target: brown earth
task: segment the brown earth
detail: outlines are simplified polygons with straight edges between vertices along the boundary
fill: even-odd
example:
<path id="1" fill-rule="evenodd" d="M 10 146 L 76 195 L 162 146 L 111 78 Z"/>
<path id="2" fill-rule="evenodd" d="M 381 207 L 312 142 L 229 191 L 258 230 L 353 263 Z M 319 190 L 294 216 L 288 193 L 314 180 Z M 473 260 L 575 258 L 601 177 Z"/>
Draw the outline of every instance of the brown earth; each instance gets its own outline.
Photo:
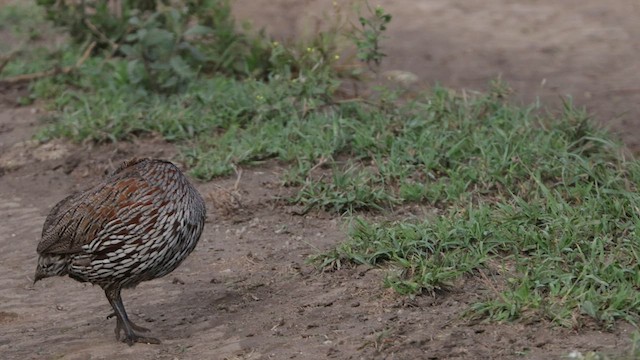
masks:
<path id="1" fill-rule="evenodd" d="M 133 347 L 114 341 L 115 320 L 105 318 L 111 309 L 100 289 L 62 277 L 31 284 L 37 256 L 35 251 L 44 218 L 52 206 L 70 192 L 94 182 L 126 158 L 148 156 L 173 159 L 176 149 L 160 140 L 152 139 L 106 146 L 74 145 L 59 141 L 42 145 L 29 141 L 39 125 L 38 117 L 42 112 L 37 105 L 19 108 L 14 100 L 26 89 L 0 89 L 0 359 L 395 359 L 539 359 L 560 358 L 573 350 L 618 352 L 628 347 L 632 326 L 622 323 L 607 331 L 587 327 L 576 331 L 541 323 L 490 324 L 474 323 L 460 316 L 468 304 L 488 293 L 479 279 L 471 278 L 454 291 L 411 299 L 393 294 L 382 286 L 383 270 L 360 267 L 329 273 L 319 272 L 305 262 L 308 255 L 330 248 L 346 238 L 342 220 L 320 212 L 302 216 L 275 198 L 287 194 L 278 181 L 283 169 L 278 163 L 242 170 L 241 176 L 196 184 L 210 207 L 208 221 L 198 248 L 177 271 L 162 279 L 151 281 L 124 293 L 125 304 L 134 321 L 149 328 L 164 342 L 160 345 L 137 344 Z M 638 5 L 633 0 L 604 3 L 596 0 L 533 1 L 486 0 L 482 2 L 445 0 L 379 1 L 395 18 L 388 35 L 386 70 L 408 70 L 418 75 L 421 83 L 480 89 L 498 73 L 515 88 L 523 101 L 537 97 L 554 104 L 559 94 L 572 93 L 579 104 L 585 104 L 635 148 L 640 91 L 634 87 L 637 44 L 633 42 L 640 27 Z M 316 17 L 329 2 L 294 0 L 237 0 L 236 14 L 264 26 L 281 38 L 303 32 L 305 13 Z"/>

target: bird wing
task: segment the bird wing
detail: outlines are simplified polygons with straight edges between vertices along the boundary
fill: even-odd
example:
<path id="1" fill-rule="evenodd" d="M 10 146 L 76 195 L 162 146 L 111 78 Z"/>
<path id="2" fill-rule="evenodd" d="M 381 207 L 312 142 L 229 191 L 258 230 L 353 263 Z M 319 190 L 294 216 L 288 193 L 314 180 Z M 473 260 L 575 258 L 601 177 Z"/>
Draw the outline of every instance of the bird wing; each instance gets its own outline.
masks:
<path id="1" fill-rule="evenodd" d="M 126 221 L 126 218 L 131 218 L 140 206 L 140 193 L 150 186 L 141 177 L 128 177 L 126 178 L 114 179 L 110 182 L 101 184 L 84 192 L 73 194 L 64 199 L 55 206 L 45 220 L 43 228 L 42 238 L 36 250 L 40 254 L 46 253 L 53 254 L 69 254 L 82 252 L 84 246 L 92 242 L 107 225 Z"/>

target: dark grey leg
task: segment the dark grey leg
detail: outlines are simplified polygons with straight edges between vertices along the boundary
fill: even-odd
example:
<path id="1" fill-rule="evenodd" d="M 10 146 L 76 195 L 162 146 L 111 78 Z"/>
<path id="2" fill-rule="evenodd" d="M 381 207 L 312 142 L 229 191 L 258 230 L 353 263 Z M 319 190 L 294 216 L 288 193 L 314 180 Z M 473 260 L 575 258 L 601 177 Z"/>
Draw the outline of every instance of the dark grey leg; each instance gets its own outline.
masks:
<path id="1" fill-rule="evenodd" d="M 131 346 L 135 343 L 159 344 L 160 342 L 158 339 L 139 335 L 136 330 L 140 332 L 140 327 L 136 326 L 129 320 L 121 298 L 121 289 L 118 287 L 114 288 L 105 289 L 105 294 L 114 311 L 117 320 L 117 324 L 115 330 L 116 338 L 120 341 L 120 333 L 123 329 L 125 337 L 121 340 Z"/>

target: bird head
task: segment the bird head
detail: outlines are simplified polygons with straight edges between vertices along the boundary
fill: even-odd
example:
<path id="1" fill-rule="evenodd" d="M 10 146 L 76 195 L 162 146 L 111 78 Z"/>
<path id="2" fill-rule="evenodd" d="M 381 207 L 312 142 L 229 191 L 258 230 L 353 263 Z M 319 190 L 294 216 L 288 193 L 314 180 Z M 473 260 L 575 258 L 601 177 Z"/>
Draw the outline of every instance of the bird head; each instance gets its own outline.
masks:
<path id="1" fill-rule="evenodd" d="M 59 255 L 40 255 L 36 269 L 34 277 L 34 284 L 38 281 L 47 277 L 56 276 L 63 276 L 67 274 L 68 262 L 65 256 Z"/>

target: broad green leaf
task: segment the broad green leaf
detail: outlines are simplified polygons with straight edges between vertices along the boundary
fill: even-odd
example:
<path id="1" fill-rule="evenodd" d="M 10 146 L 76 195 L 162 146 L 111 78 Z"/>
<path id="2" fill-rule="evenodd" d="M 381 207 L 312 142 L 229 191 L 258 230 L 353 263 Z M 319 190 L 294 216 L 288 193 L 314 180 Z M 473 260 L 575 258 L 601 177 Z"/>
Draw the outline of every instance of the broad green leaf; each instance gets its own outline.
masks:
<path id="1" fill-rule="evenodd" d="M 184 34 L 186 36 L 197 36 L 208 35 L 213 33 L 213 29 L 209 27 L 202 25 L 198 24 L 188 29 Z"/>
<path id="2" fill-rule="evenodd" d="M 170 59 L 170 63 L 173 70 L 179 75 L 183 78 L 187 78 L 192 76 L 195 74 L 194 73 L 188 63 L 183 60 L 182 57 L 178 56 L 174 56 Z"/>

